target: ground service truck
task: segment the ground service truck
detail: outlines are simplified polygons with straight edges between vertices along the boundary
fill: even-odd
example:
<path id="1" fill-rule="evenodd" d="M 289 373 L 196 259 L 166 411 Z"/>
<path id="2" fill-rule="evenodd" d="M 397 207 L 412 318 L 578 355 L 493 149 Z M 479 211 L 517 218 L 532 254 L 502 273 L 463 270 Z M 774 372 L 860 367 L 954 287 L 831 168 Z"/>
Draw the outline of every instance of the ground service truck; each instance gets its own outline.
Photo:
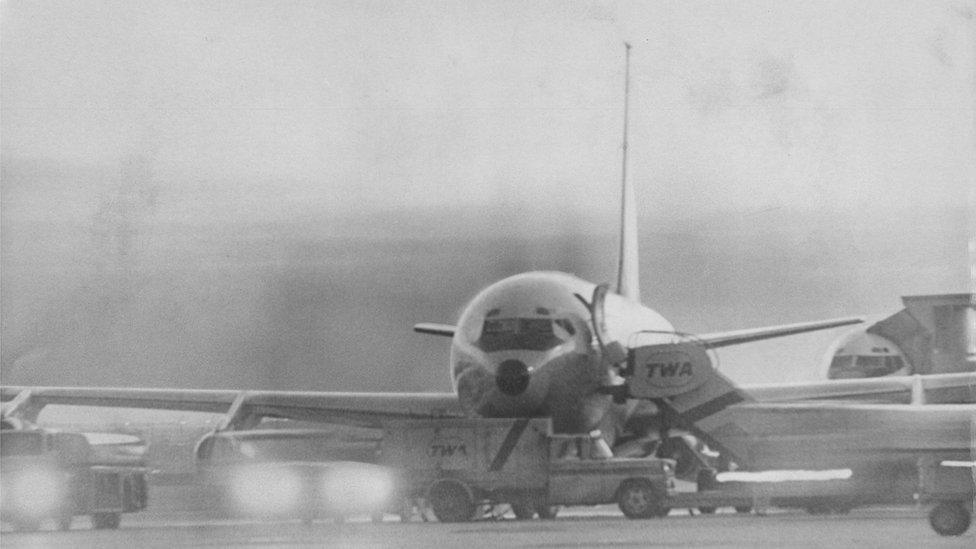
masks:
<path id="1" fill-rule="evenodd" d="M 553 518 L 559 506 L 617 503 L 628 518 L 649 518 L 667 514 L 663 503 L 673 483 L 673 464 L 671 460 L 652 458 L 613 458 L 598 431 L 587 435 L 554 435 L 549 418 L 523 419 L 480 419 L 407 420 L 387 424 L 381 444 L 381 463 L 400 472 L 399 496 L 408 500 L 425 501 L 441 522 L 458 522 L 475 519 L 480 509 L 500 504 L 509 504 L 518 518 Z"/>
<path id="2" fill-rule="evenodd" d="M 145 444 L 136 437 L 125 435 L 71 433 L 38 428 L 0 430 L 0 493 L 2 500 L 0 515 L 3 521 L 25 530 L 37 530 L 44 520 L 53 519 L 60 529 L 69 529 L 76 515 L 90 515 L 95 529 L 118 528 L 122 513 L 138 512 L 146 507 L 148 494 L 147 475 L 144 459 Z"/>

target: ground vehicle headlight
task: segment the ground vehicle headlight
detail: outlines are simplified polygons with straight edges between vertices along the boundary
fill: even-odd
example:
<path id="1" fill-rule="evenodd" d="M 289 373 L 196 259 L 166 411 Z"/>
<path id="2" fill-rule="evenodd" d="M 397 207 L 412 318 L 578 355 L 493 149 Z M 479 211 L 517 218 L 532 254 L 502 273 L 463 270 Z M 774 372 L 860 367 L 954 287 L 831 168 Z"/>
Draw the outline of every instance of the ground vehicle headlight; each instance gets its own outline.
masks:
<path id="1" fill-rule="evenodd" d="M 292 509 L 301 503 L 302 485 L 302 480 L 298 474 L 286 468 L 270 466 L 250 466 L 237 469 L 230 479 L 230 491 L 235 505 L 241 510 L 248 513 L 265 514 L 274 514 Z"/>
<path id="2" fill-rule="evenodd" d="M 381 508 L 388 502 L 392 495 L 394 487 L 394 482 L 392 473 L 389 469 L 375 465 L 350 463 L 335 465 L 323 479 L 322 491 L 330 506 L 341 509 L 376 510 Z"/>
<path id="3" fill-rule="evenodd" d="M 39 466 L 25 468 L 20 470 L 8 472 L 10 484 L 4 486 L 10 491 L 3 496 L 4 503 L 29 516 L 39 517 L 51 514 L 63 504 L 66 493 L 68 479 L 56 470 Z"/>

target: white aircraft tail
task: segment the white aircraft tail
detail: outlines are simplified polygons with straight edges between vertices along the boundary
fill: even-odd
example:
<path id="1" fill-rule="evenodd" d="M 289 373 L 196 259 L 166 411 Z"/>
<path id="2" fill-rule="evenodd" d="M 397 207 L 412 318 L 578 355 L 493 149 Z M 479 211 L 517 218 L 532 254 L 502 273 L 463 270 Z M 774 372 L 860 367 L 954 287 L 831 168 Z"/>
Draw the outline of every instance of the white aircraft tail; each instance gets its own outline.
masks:
<path id="1" fill-rule="evenodd" d="M 627 170 L 629 95 L 629 74 L 630 44 L 625 43 L 626 50 L 624 119 L 622 157 L 622 180 L 620 241 L 617 284 L 617 292 L 624 297 L 640 302 L 638 241 L 636 211 L 636 206 L 633 189 L 627 177 Z"/>

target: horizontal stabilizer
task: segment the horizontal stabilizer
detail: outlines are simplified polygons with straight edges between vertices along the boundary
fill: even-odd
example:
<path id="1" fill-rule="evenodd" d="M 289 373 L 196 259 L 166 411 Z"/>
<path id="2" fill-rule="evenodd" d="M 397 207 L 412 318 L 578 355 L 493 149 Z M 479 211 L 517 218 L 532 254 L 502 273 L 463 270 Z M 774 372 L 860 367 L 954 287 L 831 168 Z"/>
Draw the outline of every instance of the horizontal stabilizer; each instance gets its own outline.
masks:
<path id="1" fill-rule="evenodd" d="M 844 326 L 864 322 L 861 318 L 852 317 L 775 326 L 709 334 L 701 334 L 696 337 L 709 349 L 751 342 L 761 340 Z"/>
<path id="2" fill-rule="evenodd" d="M 414 326 L 414 331 L 419 333 L 449 337 L 453 337 L 456 327 L 451 325 L 432 323 L 419 323 Z"/>

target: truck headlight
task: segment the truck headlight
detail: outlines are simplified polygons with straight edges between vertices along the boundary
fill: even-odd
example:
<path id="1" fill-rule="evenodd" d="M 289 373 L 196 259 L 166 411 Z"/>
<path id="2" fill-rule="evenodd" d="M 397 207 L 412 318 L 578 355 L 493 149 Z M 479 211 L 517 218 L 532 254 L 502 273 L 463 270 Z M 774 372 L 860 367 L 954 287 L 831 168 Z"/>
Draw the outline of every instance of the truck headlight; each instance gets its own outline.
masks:
<path id="1" fill-rule="evenodd" d="M 4 496 L 6 502 L 28 516 L 41 517 L 53 514 L 63 503 L 67 488 L 68 479 L 57 471 L 44 467 L 27 467 L 11 473 L 10 493 Z"/>
<path id="2" fill-rule="evenodd" d="M 394 480 L 391 471 L 383 467 L 366 464 L 347 463 L 334 465 L 324 477 L 322 489 L 324 496 L 332 508 L 356 510 L 379 510 L 390 498 L 394 489 Z"/>
<path id="3" fill-rule="evenodd" d="M 282 467 L 266 466 L 251 466 L 239 468 L 231 477 L 229 488 L 235 504 L 239 510 L 252 514 L 274 514 L 292 509 L 299 505 L 302 491 L 302 479 L 294 472 Z"/>

